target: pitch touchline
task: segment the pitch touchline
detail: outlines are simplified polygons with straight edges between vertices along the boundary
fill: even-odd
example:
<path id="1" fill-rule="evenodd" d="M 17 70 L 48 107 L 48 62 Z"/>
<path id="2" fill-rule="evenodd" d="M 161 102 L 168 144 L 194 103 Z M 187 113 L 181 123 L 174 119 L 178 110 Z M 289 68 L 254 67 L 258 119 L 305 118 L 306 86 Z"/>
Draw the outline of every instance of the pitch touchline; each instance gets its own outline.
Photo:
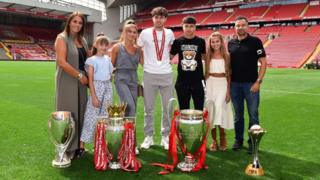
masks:
<path id="1" fill-rule="evenodd" d="M 262 91 L 272 92 L 283 93 L 292 94 L 307 95 L 316 96 L 320 96 L 320 93 L 310 93 L 296 92 L 284 91 L 278 90 L 274 90 L 262 89 Z"/>

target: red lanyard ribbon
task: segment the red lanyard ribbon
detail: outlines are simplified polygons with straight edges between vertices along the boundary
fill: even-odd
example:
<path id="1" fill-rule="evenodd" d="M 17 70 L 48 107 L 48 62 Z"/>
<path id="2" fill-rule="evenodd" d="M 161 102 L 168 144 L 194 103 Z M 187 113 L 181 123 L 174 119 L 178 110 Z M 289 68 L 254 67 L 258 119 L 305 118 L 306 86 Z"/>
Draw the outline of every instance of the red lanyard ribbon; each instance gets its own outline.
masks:
<path id="1" fill-rule="evenodd" d="M 162 61 L 163 51 L 164 51 L 165 39 L 165 31 L 163 28 L 162 33 L 161 46 L 160 50 L 159 47 L 158 40 L 155 28 L 153 28 L 153 36 L 155 47 L 156 52 L 157 56 L 157 60 L 160 61 Z"/>

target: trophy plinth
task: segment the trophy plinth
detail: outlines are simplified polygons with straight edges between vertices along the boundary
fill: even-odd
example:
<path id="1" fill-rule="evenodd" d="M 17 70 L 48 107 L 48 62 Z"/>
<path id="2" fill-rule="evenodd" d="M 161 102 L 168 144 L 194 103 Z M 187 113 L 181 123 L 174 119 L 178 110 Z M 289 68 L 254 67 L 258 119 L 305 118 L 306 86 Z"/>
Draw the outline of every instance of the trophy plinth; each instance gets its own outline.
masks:
<path id="1" fill-rule="evenodd" d="M 48 122 L 48 128 L 49 136 L 52 142 L 56 148 L 57 153 L 54 160 L 52 162 L 52 166 L 54 167 L 61 168 L 65 168 L 70 166 L 71 165 L 71 161 L 69 157 L 65 154 L 65 152 L 71 141 L 74 135 L 75 127 L 74 129 L 75 125 L 73 119 L 71 115 L 71 112 L 65 111 L 57 111 L 52 113 L 50 118 Z"/>
<path id="2" fill-rule="evenodd" d="M 180 162 L 177 166 L 181 171 L 190 172 L 191 172 L 194 167 L 195 167 L 196 163 L 196 162 L 192 157 L 191 155 L 186 155 L 184 161 Z"/>
<path id="3" fill-rule="evenodd" d="M 258 151 L 260 142 L 262 137 L 266 132 L 266 130 L 262 128 L 258 125 L 253 125 L 248 132 L 251 140 L 253 151 L 253 161 L 247 167 L 245 171 L 246 174 L 250 176 L 262 176 L 264 175 L 264 171 L 260 163 L 258 156 Z"/>
<path id="4" fill-rule="evenodd" d="M 252 176 L 262 176 L 264 175 L 264 171 L 262 167 L 261 166 L 259 167 L 254 166 L 256 165 L 250 164 L 249 164 L 246 169 L 245 171 L 247 175 Z"/>
<path id="5" fill-rule="evenodd" d="M 57 155 L 55 159 L 53 160 L 52 161 L 52 166 L 58 168 L 66 168 L 70 166 L 71 166 L 71 161 L 69 157 L 65 154 L 61 154 L 63 155 Z"/>

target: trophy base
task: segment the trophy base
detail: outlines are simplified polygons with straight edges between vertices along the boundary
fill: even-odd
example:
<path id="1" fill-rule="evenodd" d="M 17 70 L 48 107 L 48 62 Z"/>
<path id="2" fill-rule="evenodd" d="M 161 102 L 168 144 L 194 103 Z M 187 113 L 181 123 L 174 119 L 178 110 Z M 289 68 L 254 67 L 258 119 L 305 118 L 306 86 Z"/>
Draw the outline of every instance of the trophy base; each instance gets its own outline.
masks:
<path id="1" fill-rule="evenodd" d="M 52 161 L 52 166 L 58 168 L 66 168 L 70 166 L 71 166 L 71 160 L 70 159 L 65 161 L 60 162 L 55 160 Z"/>
<path id="2" fill-rule="evenodd" d="M 191 172 L 194 167 L 195 167 L 196 163 L 194 159 L 190 156 L 186 156 L 185 159 L 185 161 L 179 163 L 177 166 L 181 171 L 186 172 Z"/>
<path id="3" fill-rule="evenodd" d="M 264 175 L 264 171 L 262 167 L 256 168 L 251 165 L 253 164 L 249 164 L 246 169 L 245 171 L 247 175 L 252 176 L 262 176 Z"/>
<path id="4" fill-rule="evenodd" d="M 117 169 L 121 169 L 121 167 L 120 163 L 116 162 L 110 162 L 109 164 L 109 168 L 115 170 Z"/>

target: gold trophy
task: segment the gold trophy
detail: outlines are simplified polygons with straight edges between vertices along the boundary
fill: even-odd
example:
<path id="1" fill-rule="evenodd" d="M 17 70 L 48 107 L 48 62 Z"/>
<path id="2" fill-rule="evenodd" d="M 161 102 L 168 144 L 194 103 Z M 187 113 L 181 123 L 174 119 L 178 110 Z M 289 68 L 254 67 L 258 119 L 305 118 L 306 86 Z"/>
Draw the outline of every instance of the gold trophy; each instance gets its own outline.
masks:
<path id="1" fill-rule="evenodd" d="M 266 130 L 262 128 L 258 125 L 254 125 L 248 130 L 252 145 L 253 151 L 253 159 L 252 163 L 248 165 L 245 171 L 247 175 L 252 176 L 262 176 L 264 175 L 264 171 L 260 163 L 258 158 L 258 154 L 259 144 L 262 137 L 266 132 Z"/>

